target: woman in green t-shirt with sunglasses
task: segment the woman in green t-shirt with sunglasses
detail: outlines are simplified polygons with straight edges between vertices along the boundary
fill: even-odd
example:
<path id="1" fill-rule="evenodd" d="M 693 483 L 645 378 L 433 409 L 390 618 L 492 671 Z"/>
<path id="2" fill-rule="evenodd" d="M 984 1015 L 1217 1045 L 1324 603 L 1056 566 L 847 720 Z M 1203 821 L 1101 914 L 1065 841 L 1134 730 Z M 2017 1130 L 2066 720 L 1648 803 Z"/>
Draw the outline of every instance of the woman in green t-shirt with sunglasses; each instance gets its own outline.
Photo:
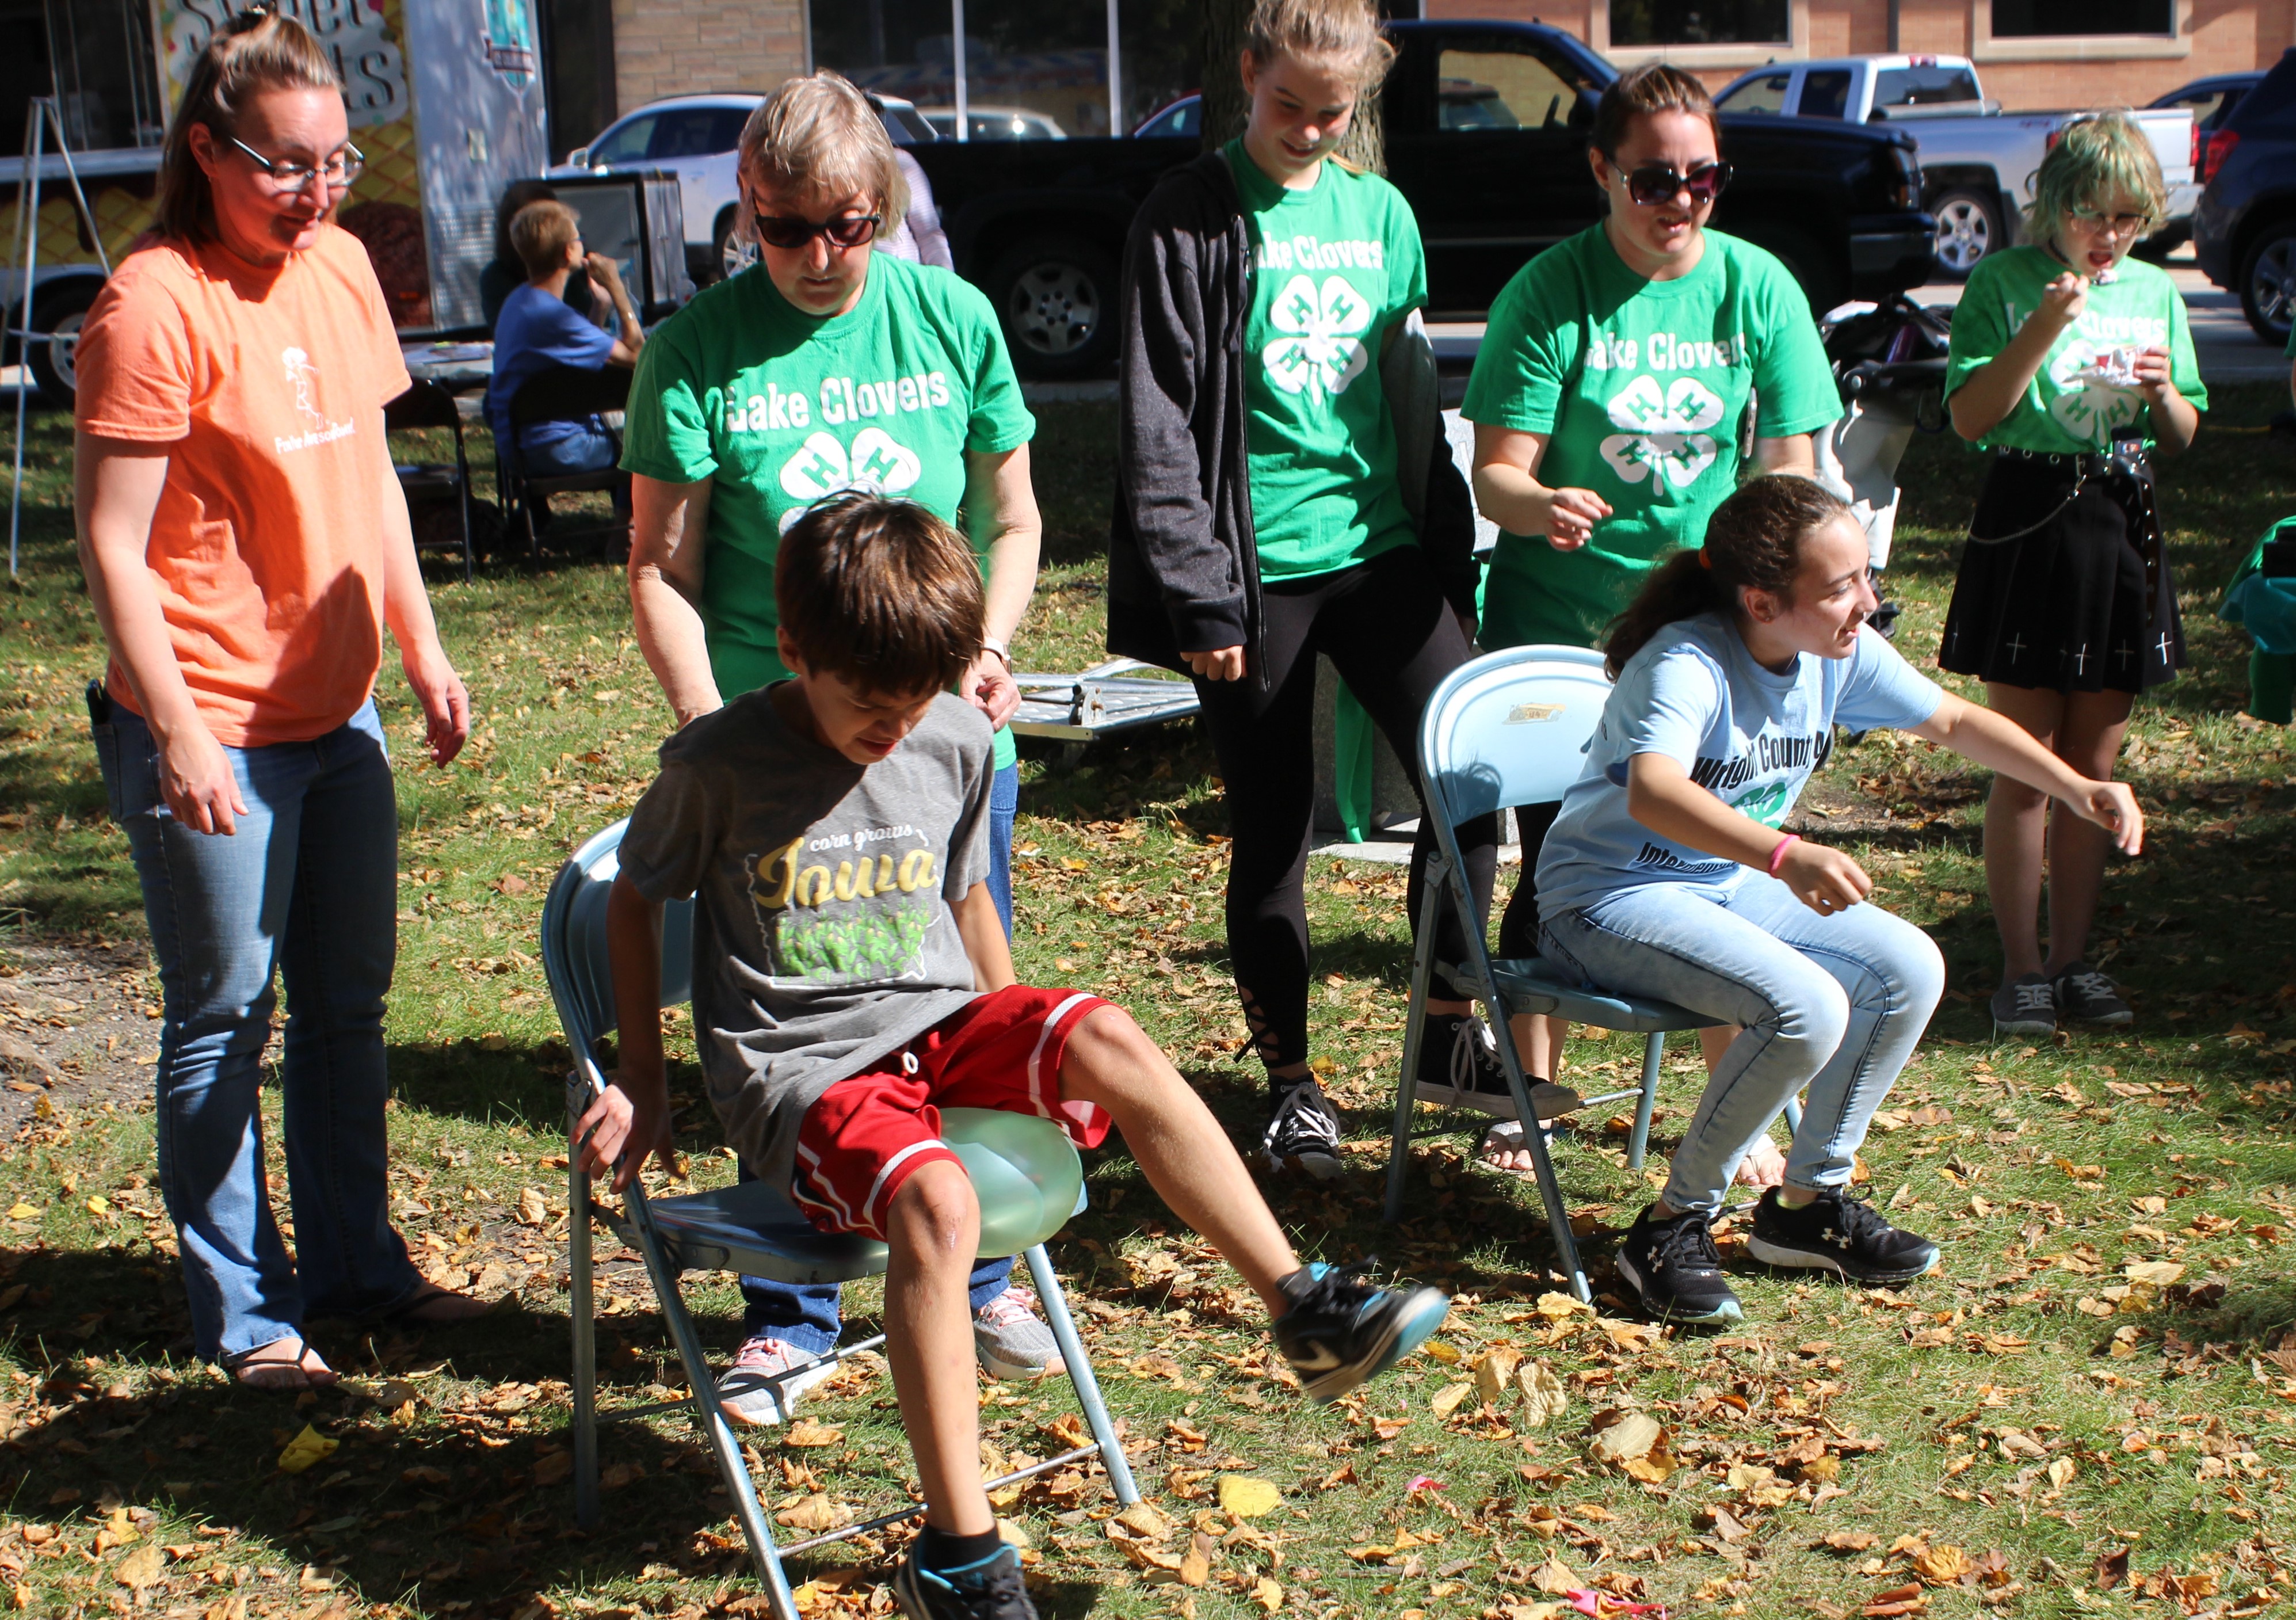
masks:
<path id="1" fill-rule="evenodd" d="M 1762 472 L 1815 473 L 1811 434 L 1840 416 L 1839 397 L 1806 297 L 1783 264 L 1764 250 L 1706 226 L 1728 177 L 1714 106 L 1699 80 L 1675 68 L 1652 63 L 1625 74 L 1603 94 L 1590 136 L 1589 166 L 1609 204 L 1606 218 L 1536 258 L 1510 282 L 1492 308 L 1462 413 L 1476 425 L 1474 491 L 1480 511 L 1503 530 L 1486 586 L 1479 640 L 1488 650 L 1538 643 L 1595 646 L 1657 563 L 1675 549 L 1701 547 L 1707 517 L 1738 484 L 1740 423 L 1755 398 L 1755 461 Z M 1500 928 L 1501 951 L 1511 958 L 1537 955 L 1538 907 L 1530 871 L 1556 806 L 1518 808 L 1525 867 Z M 1557 1020 L 1518 1020 L 1529 1074 L 1551 1079 L 1562 1029 Z"/>

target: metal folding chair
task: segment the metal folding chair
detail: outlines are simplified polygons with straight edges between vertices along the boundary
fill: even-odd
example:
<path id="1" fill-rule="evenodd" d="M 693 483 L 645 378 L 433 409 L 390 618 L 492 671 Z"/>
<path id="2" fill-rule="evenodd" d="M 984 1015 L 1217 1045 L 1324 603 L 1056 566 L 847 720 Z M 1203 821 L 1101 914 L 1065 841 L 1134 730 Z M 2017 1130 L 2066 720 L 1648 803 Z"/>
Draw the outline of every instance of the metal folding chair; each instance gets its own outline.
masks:
<path id="1" fill-rule="evenodd" d="M 780 1191 L 757 1181 L 687 1197 L 652 1198 L 634 1181 L 619 1213 L 591 1196 L 590 1177 L 570 1166 L 570 1306 L 573 1342 L 574 1448 L 577 1524 L 592 1528 L 599 1522 L 597 1423 L 684 1410 L 713 1451 L 776 1620 L 798 1620 L 783 1562 L 796 1554 L 922 1514 L 922 1503 L 784 1546 L 776 1545 L 739 1442 L 718 1401 L 705 1348 L 677 1290 L 682 1271 L 728 1269 L 797 1284 L 846 1282 L 884 1271 L 888 1250 L 873 1239 L 818 1233 Z M 1120 1503 L 1129 1506 L 1140 1498 L 1043 1240 L 1084 1207 L 1081 1165 L 1065 1135 L 1046 1121 L 1000 1115 L 1003 1129 L 1035 1128 L 1025 1167 L 963 1139 L 962 1110 L 945 1110 L 944 1127 L 983 1201 L 982 1254 L 1023 1254 L 1095 1441 L 989 1482 L 991 1490 L 1097 1456 Z M 570 1122 L 579 1115 L 607 1083 L 596 1059 L 597 1042 L 616 1026 L 605 924 L 607 894 L 616 873 L 626 820 L 597 833 L 565 863 L 546 900 L 542 928 L 544 967 L 575 1063 L 566 1087 Z M 602 1221 L 640 1254 L 691 1387 L 686 1398 L 600 1412 L 596 1406 L 591 1220 Z M 692 905 L 684 901 L 665 908 L 662 945 L 664 1006 L 691 999 Z M 885 1342 L 882 1335 L 834 1349 L 831 1359 L 841 1361 Z"/>
<path id="2" fill-rule="evenodd" d="M 1666 1033 L 1710 1026 L 1721 1022 L 1669 1003 L 1592 990 L 1538 958 L 1493 961 L 1463 868 L 1456 832 L 1459 821 L 1508 807 L 1556 802 L 1578 777 L 1611 687 L 1597 651 L 1557 646 L 1530 646 L 1488 654 L 1457 669 L 1436 689 L 1423 714 L 1419 748 L 1425 809 L 1433 820 L 1438 849 L 1430 867 L 1416 933 L 1410 999 L 1389 1168 L 1386 1219 L 1399 1219 L 1409 1148 L 1413 1130 L 1418 1067 L 1440 909 L 1453 907 L 1469 958 L 1451 971 L 1457 991 L 1483 1004 L 1523 1130 L 1554 1244 L 1577 1297 L 1592 1300 L 1543 1132 L 1538 1129 L 1509 1024 L 1514 1014 L 1553 1015 L 1602 1028 L 1647 1034 L 1640 1086 L 1585 1098 L 1587 1107 L 1631 1097 L 1638 1099 L 1628 1155 L 1630 1169 L 1644 1164 Z M 1526 867 L 1538 852 L 1524 850 Z"/>

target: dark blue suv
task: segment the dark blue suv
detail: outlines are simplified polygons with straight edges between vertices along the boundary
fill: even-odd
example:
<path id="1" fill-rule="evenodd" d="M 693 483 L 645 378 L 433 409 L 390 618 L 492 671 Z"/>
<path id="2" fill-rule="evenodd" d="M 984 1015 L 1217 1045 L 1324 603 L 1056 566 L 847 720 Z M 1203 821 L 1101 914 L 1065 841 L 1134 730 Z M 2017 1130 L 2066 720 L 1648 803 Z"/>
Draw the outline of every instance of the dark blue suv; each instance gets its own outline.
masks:
<path id="1" fill-rule="evenodd" d="M 2286 344 L 2296 313 L 2296 49 L 2292 49 L 2244 98 L 2225 124 L 2210 135 L 2206 160 L 2212 176 L 2194 215 L 2194 241 L 2201 267 L 2215 284 L 2239 293 L 2246 317 L 2259 337 L 2276 347 Z"/>

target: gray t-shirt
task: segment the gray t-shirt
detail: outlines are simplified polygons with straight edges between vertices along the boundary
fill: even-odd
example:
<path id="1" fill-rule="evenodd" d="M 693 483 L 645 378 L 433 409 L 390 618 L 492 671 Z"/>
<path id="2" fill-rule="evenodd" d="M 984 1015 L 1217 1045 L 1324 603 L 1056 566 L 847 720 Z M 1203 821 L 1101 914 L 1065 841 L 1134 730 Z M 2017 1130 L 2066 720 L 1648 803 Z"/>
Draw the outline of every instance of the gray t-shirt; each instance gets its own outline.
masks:
<path id="1" fill-rule="evenodd" d="M 694 895 L 693 1008 L 697 1048 L 713 1106 L 742 1158 L 775 1187 L 790 1184 L 801 1117 L 831 1085 L 908 1043 L 975 999 L 975 976 L 951 908 L 987 876 L 992 744 L 988 721 L 966 702 L 943 694 L 890 758 L 865 768 L 798 734 L 781 720 L 767 687 L 690 723 L 660 748 L 661 773 L 636 806 L 619 850 L 620 875 L 656 904 Z"/>

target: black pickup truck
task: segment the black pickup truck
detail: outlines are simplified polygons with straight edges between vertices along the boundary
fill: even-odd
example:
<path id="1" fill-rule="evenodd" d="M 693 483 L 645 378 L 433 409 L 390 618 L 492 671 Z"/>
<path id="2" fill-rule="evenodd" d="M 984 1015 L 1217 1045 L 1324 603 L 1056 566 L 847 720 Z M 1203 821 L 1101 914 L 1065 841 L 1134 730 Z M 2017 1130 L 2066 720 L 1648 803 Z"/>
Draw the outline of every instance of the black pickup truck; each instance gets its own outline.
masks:
<path id="1" fill-rule="evenodd" d="M 1399 55 L 1382 96 L 1388 175 L 1414 209 L 1428 255 L 1431 318 L 1478 319 L 1523 261 L 1594 222 L 1602 206 L 1583 156 L 1595 103 L 1619 70 L 1572 36 L 1536 23 L 1445 20 L 1396 21 L 1388 27 Z M 1038 142 L 938 142 L 908 148 L 931 178 L 961 273 L 986 289 L 1002 314 L 1020 371 L 1041 380 L 1100 374 L 1111 364 L 1120 252 L 1135 210 L 1160 176 L 1199 150 L 1198 124 L 1185 104 L 1159 116 L 1134 137 Z M 1931 271 L 1933 225 L 1923 210 L 1915 140 L 1903 130 L 1740 115 L 1723 118 L 1725 153 L 1736 169 L 1713 222 L 1773 251 L 1795 274 L 1819 313 L 1851 297 L 1877 300 L 1923 284 Z"/>

